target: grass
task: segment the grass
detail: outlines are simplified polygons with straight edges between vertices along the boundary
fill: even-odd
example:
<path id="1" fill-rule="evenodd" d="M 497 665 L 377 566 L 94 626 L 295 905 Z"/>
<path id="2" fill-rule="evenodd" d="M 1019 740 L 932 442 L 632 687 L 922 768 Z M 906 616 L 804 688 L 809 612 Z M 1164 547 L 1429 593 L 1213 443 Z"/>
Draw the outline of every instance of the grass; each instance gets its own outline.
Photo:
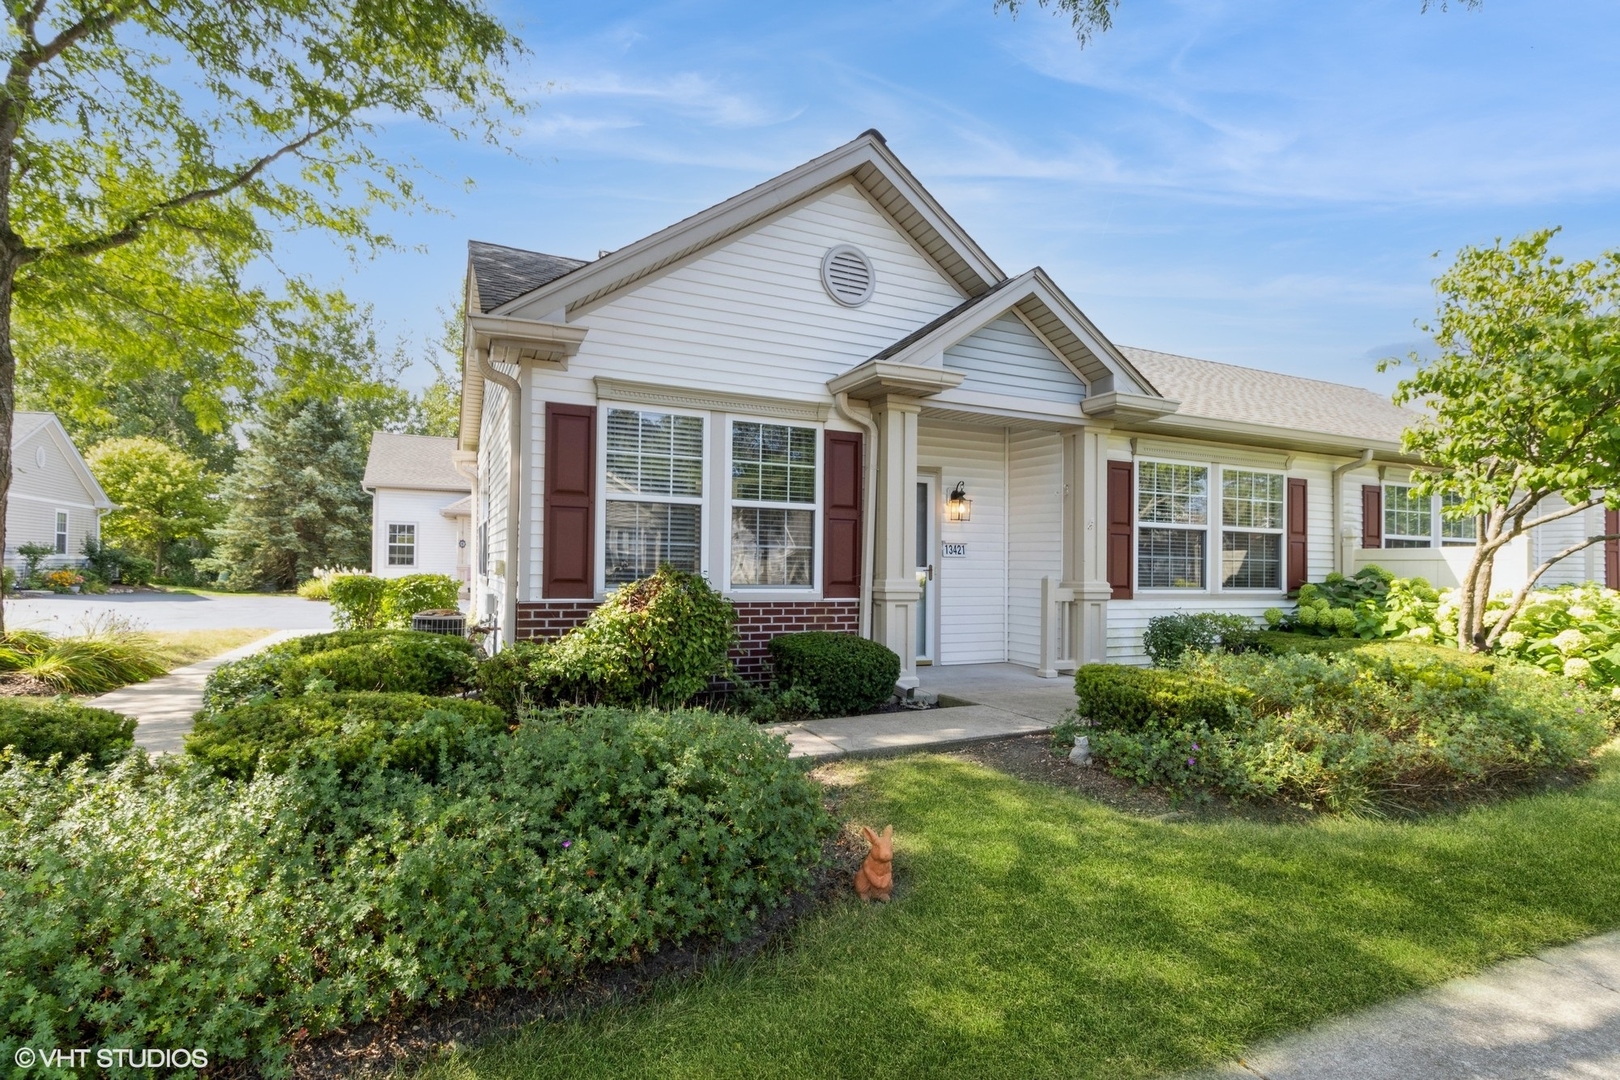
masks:
<path id="1" fill-rule="evenodd" d="M 262 628 L 230 628 L 175 631 L 148 631 L 148 635 L 154 639 L 167 671 L 213 657 L 265 637 L 274 631 Z"/>
<path id="2" fill-rule="evenodd" d="M 667 984 L 643 1000 L 536 1025 L 474 1051 L 455 1051 L 421 1071 L 432 1080 L 562 1077 L 1146 1077 L 1228 1060 L 1255 1040 L 1620 924 L 1620 751 L 1611 746 L 1592 784 L 1413 822 L 1329 819 L 1282 825 L 1234 818 L 1173 822 L 1124 815 L 1081 797 L 951 758 L 919 756 L 845 766 L 851 788 L 840 814 L 851 821 L 896 825 L 896 900 L 886 908 L 844 901 L 799 924 L 789 945 L 748 962 L 718 965 L 696 981 Z"/>

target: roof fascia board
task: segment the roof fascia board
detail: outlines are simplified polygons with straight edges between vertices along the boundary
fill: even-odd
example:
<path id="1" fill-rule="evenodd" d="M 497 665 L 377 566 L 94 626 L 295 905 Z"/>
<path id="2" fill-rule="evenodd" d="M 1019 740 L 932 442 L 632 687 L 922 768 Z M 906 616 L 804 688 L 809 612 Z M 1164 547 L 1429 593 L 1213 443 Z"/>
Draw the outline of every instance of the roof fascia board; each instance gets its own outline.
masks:
<path id="1" fill-rule="evenodd" d="M 937 274 L 960 293 L 965 300 L 969 297 L 968 292 L 936 259 L 917 239 L 909 230 L 905 229 L 865 186 L 851 176 L 850 184 L 863 200 L 890 225 Z"/>
<path id="2" fill-rule="evenodd" d="M 1209 441 L 1244 444 L 1342 456 L 1346 454 L 1355 455 L 1368 448 L 1373 449 L 1375 460 L 1418 465 L 1420 458 L 1402 451 L 1399 443 L 1386 440 L 1322 433 L 1317 433 L 1244 422 L 1200 417 L 1177 413 L 1146 420 L 1120 422 L 1116 430 L 1136 430 L 1184 438 L 1203 438 Z"/>
<path id="3" fill-rule="evenodd" d="M 1070 327 L 1105 366 L 1115 366 L 1129 376 L 1144 393 L 1154 396 L 1163 396 L 1152 384 L 1096 326 L 1041 267 L 1037 266 L 1031 272 L 1058 306 L 1053 311 L 1079 325 Z"/>
<path id="4" fill-rule="evenodd" d="M 887 360 L 867 360 L 827 382 L 827 387 L 832 394 L 848 393 L 851 398 L 870 400 L 884 396 L 925 397 L 959 386 L 965 377 L 962 373 Z"/>

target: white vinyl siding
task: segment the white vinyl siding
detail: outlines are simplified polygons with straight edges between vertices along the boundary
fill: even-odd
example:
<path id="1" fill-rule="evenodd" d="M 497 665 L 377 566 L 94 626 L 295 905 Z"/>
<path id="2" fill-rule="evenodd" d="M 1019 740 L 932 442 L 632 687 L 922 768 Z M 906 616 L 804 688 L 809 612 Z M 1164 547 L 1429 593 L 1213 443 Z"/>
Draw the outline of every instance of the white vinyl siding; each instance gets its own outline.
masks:
<path id="1" fill-rule="evenodd" d="M 1040 632 L 1040 603 L 1042 579 L 1050 575 L 1056 582 L 1062 578 L 1062 523 L 1064 479 L 1061 436 L 1055 432 L 1029 431 L 1010 434 L 1009 473 L 1011 484 L 1008 572 L 1008 660 L 1031 667 L 1039 664 Z"/>
<path id="2" fill-rule="evenodd" d="M 465 492 L 425 491 L 379 487 L 373 494 L 374 537 L 372 563 L 374 573 L 381 577 L 392 577 L 415 573 L 441 574 L 462 580 L 461 568 L 474 561 L 474 539 L 468 538 L 469 549 L 458 547 L 462 536 L 456 519 L 446 518 L 441 512 L 442 508 L 467 497 Z M 415 563 L 410 565 L 390 565 L 388 535 L 389 523 L 412 523 L 415 527 Z"/>
<path id="3" fill-rule="evenodd" d="M 1052 401 L 1078 402 L 1086 396 L 1084 384 L 1017 315 L 1008 313 L 944 352 L 944 367 L 963 372 L 965 377 L 960 389 Z"/>
<path id="4" fill-rule="evenodd" d="M 1007 565 L 1006 556 L 1007 524 L 1005 435 L 1003 428 L 959 425 L 925 419 L 918 425 L 918 469 L 939 475 L 941 500 L 960 480 L 973 504 L 970 522 L 939 522 L 939 542 L 966 544 L 965 556 L 945 558 L 934 552 L 940 611 L 936 662 L 942 664 L 1001 662 L 1007 659 Z"/>

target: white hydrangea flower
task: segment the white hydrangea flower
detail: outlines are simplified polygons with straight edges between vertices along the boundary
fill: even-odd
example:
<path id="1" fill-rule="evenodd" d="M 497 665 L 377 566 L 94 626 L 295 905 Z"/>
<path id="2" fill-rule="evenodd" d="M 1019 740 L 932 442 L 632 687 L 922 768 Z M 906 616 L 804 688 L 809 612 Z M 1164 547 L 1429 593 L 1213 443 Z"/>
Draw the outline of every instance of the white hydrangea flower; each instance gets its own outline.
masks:
<path id="1" fill-rule="evenodd" d="M 1521 632 L 1510 630 L 1503 633 L 1499 639 L 1499 644 L 1504 648 L 1511 650 L 1516 650 L 1522 647 L 1526 640 L 1525 635 Z"/>
<path id="2" fill-rule="evenodd" d="M 1620 686 L 1617 686 L 1611 689 L 1611 699 L 1620 702 Z"/>
<path id="3" fill-rule="evenodd" d="M 1561 632 L 1552 639 L 1552 643 L 1559 652 L 1567 655 L 1580 649 L 1586 645 L 1587 641 L 1586 635 L 1574 628 L 1570 628 Z"/>
<path id="4" fill-rule="evenodd" d="M 1421 626 L 1410 630 L 1407 636 L 1414 639 L 1426 640 L 1432 637 L 1434 633 L 1433 627 L 1428 626 Z"/>
<path id="5" fill-rule="evenodd" d="M 1592 608 L 1581 605 L 1571 605 L 1568 609 L 1568 613 L 1571 618 L 1579 619 L 1583 620 L 1592 618 L 1596 613 Z"/>
<path id="6" fill-rule="evenodd" d="M 1592 673 L 1592 664 L 1584 658 L 1572 657 L 1565 661 L 1563 667 L 1563 673 L 1565 677 L 1578 680 L 1588 679 Z"/>

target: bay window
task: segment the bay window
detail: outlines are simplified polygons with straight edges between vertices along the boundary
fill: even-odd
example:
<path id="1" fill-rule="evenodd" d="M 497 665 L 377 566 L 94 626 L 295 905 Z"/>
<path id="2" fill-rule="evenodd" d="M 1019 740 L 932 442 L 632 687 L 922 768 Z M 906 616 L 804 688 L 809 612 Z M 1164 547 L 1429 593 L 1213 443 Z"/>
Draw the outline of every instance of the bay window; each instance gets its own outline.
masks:
<path id="1" fill-rule="evenodd" d="M 1144 461 L 1139 463 L 1137 480 L 1138 554 L 1138 583 L 1141 588 L 1205 589 L 1206 546 L 1208 525 L 1209 468 L 1205 466 Z"/>
<path id="2" fill-rule="evenodd" d="M 817 429 L 749 421 L 734 421 L 731 428 L 730 585 L 738 587 L 765 586 L 810 588 L 813 584 L 815 519 L 817 496 Z"/>
<path id="3" fill-rule="evenodd" d="M 1222 469 L 1222 542 L 1221 555 L 1223 588 L 1276 590 L 1281 588 L 1284 515 L 1284 476 L 1277 473 Z"/>
<path id="4" fill-rule="evenodd" d="M 704 463 L 704 420 L 697 416 L 609 407 L 606 421 L 604 579 L 609 589 L 649 576 L 665 563 L 694 574 L 701 570 Z"/>

